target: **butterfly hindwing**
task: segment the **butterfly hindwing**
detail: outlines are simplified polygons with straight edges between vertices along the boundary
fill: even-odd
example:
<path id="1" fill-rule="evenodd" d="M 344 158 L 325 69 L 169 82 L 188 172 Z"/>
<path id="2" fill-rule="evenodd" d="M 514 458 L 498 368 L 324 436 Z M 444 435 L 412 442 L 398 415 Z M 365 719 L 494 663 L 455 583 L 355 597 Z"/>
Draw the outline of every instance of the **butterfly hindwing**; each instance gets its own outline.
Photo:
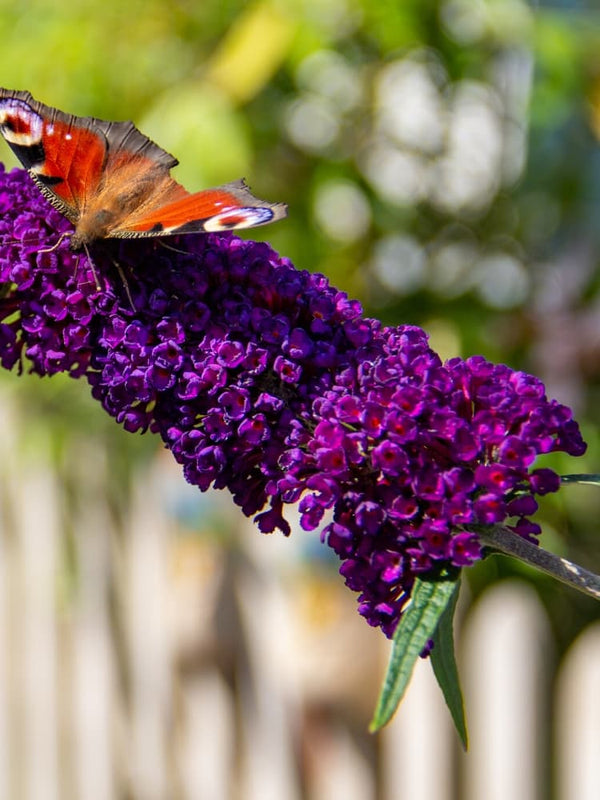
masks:
<path id="1" fill-rule="evenodd" d="M 76 249 L 99 238 L 123 238 L 167 235 L 175 233 L 216 231 L 252 227 L 280 219 L 286 215 L 286 205 L 279 203 L 272 204 L 254 197 L 243 181 L 191 194 L 170 177 L 169 170 L 179 162 L 143 134 L 130 122 L 109 122 L 90 117 L 70 115 L 36 101 L 28 92 L 0 89 L 0 131 L 47 199 L 74 223 L 76 229 L 71 239 L 71 246 Z"/>
<path id="2" fill-rule="evenodd" d="M 151 236 L 180 233 L 209 232 L 255 227 L 283 218 L 286 213 L 286 205 L 279 203 L 268 203 L 255 197 L 242 179 L 223 186 L 190 194 L 178 184 L 171 182 L 184 193 L 173 192 L 172 202 L 162 202 L 154 208 L 149 206 L 141 207 L 123 221 L 123 227 L 116 228 L 112 235 L 118 237 Z"/>

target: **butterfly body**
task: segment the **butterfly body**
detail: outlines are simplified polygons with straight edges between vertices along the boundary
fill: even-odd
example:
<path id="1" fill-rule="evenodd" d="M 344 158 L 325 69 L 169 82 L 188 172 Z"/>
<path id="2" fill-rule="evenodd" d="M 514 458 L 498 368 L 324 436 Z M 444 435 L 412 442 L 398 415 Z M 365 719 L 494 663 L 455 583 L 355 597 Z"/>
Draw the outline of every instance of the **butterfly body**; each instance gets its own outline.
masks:
<path id="1" fill-rule="evenodd" d="M 90 117 L 70 115 L 36 101 L 28 92 L 0 89 L 0 132 L 49 202 L 73 223 L 75 230 L 71 237 L 71 249 L 77 250 L 99 239 L 161 236 L 182 233 L 219 231 L 253 227 L 281 219 L 286 215 L 286 204 L 263 201 L 253 196 L 243 180 L 191 194 L 170 176 L 170 171 L 179 161 L 143 134 L 130 122 L 109 122 Z"/>

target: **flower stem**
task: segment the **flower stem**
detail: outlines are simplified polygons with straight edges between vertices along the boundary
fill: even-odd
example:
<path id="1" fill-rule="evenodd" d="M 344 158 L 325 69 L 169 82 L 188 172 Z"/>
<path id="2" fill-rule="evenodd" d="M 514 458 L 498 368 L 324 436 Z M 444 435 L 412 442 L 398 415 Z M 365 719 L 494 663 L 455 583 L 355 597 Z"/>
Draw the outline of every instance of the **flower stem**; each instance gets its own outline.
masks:
<path id="1" fill-rule="evenodd" d="M 476 529 L 482 544 L 501 552 L 515 557 L 537 568 L 577 590 L 600 600 L 600 577 L 565 559 L 547 551 L 529 542 L 520 536 L 500 526 L 491 526 L 484 529 Z"/>
<path id="2" fill-rule="evenodd" d="M 561 475 L 561 482 L 564 484 L 575 484 L 600 485 L 600 474 L 596 473 L 594 474 L 579 474 Z"/>

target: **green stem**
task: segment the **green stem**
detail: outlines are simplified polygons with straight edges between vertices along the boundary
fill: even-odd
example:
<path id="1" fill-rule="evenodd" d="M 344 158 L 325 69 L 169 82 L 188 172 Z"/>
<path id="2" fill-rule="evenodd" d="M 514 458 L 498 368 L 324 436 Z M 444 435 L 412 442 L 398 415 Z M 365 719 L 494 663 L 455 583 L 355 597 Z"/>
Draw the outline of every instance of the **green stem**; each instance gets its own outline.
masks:
<path id="1" fill-rule="evenodd" d="M 515 557 L 537 568 L 577 590 L 600 600 L 600 576 L 596 575 L 561 557 L 551 553 L 529 542 L 518 535 L 500 526 L 493 526 L 476 529 L 482 544 L 501 552 Z"/>
<path id="2" fill-rule="evenodd" d="M 570 474 L 561 476 L 561 482 L 564 484 L 581 484 L 594 485 L 598 486 L 600 483 L 600 474 L 596 473 L 597 474 Z"/>

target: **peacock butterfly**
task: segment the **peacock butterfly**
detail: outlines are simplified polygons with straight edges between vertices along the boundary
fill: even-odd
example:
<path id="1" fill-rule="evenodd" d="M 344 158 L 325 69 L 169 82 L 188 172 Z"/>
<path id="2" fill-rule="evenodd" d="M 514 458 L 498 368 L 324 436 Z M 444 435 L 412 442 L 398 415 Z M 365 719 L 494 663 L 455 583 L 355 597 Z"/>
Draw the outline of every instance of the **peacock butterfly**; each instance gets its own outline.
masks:
<path id="1" fill-rule="evenodd" d="M 94 118 L 71 115 L 36 101 L 29 92 L 0 89 L 0 131 L 47 200 L 69 219 L 76 228 L 70 239 L 71 250 L 78 250 L 99 239 L 149 237 L 196 232 L 212 232 L 253 227 L 276 221 L 286 216 L 287 206 L 282 203 L 270 203 L 254 197 L 242 179 L 216 188 L 190 193 L 170 176 L 170 171 L 179 161 L 143 134 L 130 122 L 109 122 Z"/>

